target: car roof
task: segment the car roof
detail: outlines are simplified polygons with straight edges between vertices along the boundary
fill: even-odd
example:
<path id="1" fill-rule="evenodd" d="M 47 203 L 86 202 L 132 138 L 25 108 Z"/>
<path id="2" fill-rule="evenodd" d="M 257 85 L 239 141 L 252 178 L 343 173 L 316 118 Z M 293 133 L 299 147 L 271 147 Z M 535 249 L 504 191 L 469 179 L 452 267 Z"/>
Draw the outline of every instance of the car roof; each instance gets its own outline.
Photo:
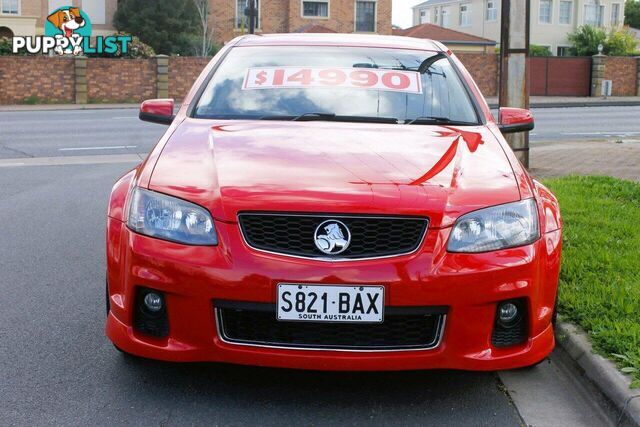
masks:
<path id="1" fill-rule="evenodd" d="M 233 41 L 236 46 L 276 46 L 315 45 L 374 47 L 439 51 L 446 51 L 446 48 L 438 42 L 432 40 L 400 36 L 353 34 L 335 33 L 280 33 L 278 34 L 254 35 L 248 35 L 242 36 Z"/>

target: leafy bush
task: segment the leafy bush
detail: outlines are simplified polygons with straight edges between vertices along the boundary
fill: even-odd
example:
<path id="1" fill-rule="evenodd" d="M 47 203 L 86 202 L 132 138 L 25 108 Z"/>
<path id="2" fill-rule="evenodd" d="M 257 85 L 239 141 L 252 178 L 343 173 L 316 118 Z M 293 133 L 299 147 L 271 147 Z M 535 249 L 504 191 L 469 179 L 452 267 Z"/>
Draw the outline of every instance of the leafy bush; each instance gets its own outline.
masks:
<path id="1" fill-rule="evenodd" d="M 12 42 L 11 38 L 5 37 L 0 37 L 0 56 L 7 55 L 12 55 Z"/>
<path id="2" fill-rule="evenodd" d="M 531 44 L 529 48 L 529 55 L 533 57 L 542 56 L 551 56 L 551 52 L 549 47 L 547 46 L 543 46 Z"/>
<path id="3" fill-rule="evenodd" d="M 633 54 L 636 48 L 636 41 L 633 35 L 627 28 L 624 28 L 619 30 L 613 30 L 609 33 L 604 46 L 605 53 L 608 55 L 617 56 L 621 56 Z"/>
<path id="4" fill-rule="evenodd" d="M 615 56 L 621 56 L 633 54 L 636 47 L 636 42 L 633 35 L 626 28 L 620 29 L 612 29 L 608 34 L 602 29 L 587 25 L 580 27 L 568 36 L 569 40 L 572 44 L 577 55 L 582 56 L 591 56 L 598 53 L 598 45 L 602 44 L 603 48 L 603 54 Z"/>

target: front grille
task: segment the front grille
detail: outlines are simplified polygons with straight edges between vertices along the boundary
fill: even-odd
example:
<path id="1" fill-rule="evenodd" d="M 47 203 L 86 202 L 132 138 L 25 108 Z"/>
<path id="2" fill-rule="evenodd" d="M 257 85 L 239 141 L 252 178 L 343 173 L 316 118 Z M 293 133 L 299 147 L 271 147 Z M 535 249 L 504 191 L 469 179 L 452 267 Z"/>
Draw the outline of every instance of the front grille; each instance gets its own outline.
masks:
<path id="1" fill-rule="evenodd" d="M 335 259 L 357 259 L 393 256 L 411 253 L 419 247 L 428 226 L 428 219 L 416 217 L 396 217 L 294 214 L 242 213 L 239 217 L 240 227 L 247 244 L 256 249 L 275 253 L 310 258 Z M 347 249 L 338 255 L 326 255 L 315 246 L 314 234 L 318 226 L 326 220 L 340 220 L 351 232 L 351 242 Z"/>
<path id="2" fill-rule="evenodd" d="M 290 348 L 375 351 L 422 349 L 435 348 L 440 343 L 447 307 L 414 307 L 407 309 L 386 306 L 384 323 L 337 323 L 280 321 L 276 320 L 275 304 L 251 304 L 226 301 L 215 301 L 219 335 L 224 341 L 237 344 Z"/>

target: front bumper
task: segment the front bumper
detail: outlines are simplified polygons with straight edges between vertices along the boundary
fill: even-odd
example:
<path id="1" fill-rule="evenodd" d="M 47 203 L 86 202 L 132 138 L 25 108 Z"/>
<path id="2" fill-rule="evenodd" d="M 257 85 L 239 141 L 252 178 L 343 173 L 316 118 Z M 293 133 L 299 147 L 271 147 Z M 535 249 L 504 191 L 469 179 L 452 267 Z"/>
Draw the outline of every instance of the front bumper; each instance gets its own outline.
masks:
<path id="1" fill-rule="evenodd" d="M 298 259 L 252 251 L 243 241 L 237 224 L 216 222 L 220 245 L 216 247 L 186 246 L 134 234 L 120 221 L 108 218 L 107 250 L 110 313 L 107 318 L 106 333 L 113 343 L 124 351 L 144 357 L 172 361 L 207 361 L 290 368 L 333 370 L 393 370 L 446 368 L 472 370 L 499 370 L 531 365 L 545 358 L 555 346 L 551 322 L 556 294 L 561 245 L 559 230 L 548 233 L 532 245 L 482 254 L 454 254 L 446 252 L 445 247 L 450 229 L 429 229 L 419 251 L 410 255 L 385 259 L 336 263 Z M 355 351 L 286 349 L 228 343 L 219 336 L 213 300 L 274 303 L 277 283 L 369 284 L 385 286 L 385 307 L 446 306 L 448 310 L 442 338 L 436 348 L 399 351 Z M 528 310 L 528 339 L 524 344 L 499 349 L 491 345 L 491 337 L 497 303 L 505 299 L 525 298 Z M 135 290 L 139 285 L 165 292 L 169 326 L 168 338 L 152 338 L 133 329 Z"/>

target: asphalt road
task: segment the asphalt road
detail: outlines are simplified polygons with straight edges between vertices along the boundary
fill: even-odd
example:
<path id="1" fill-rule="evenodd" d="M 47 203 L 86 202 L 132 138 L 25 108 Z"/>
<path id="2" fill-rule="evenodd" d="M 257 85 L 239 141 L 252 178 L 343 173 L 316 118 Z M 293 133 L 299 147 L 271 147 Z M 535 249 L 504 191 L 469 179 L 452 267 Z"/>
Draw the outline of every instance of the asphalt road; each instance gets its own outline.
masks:
<path id="1" fill-rule="evenodd" d="M 104 336 L 104 233 L 106 204 L 112 183 L 137 162 L 117 159 L 108 164 L 94 164 L 104 154 L 147 152 L 165 127 L 138 123 L 133 110 L 111 110 L 107 111 L 0 113 L 0 187 L 0 425 L 182 425 L 186 424 L 247 425 L 538 425 L 608 425 L 611 414 L 601 407 L 600 397 L 556 355 L 536 368 L 498 374 L 446 371 L 376 373 L 342 373 L 306 372 L 212 364 L 173 364 L 127 358 L 116 351 Z M 13 164 L 5 159 L 20 157 L 66 156 L 82 154 L 80 164 L 43 165 Z M 135 148 L 83 150 L 77 149 L 136 145 Z"/>
<path id="2" fill-rule="evenodd" d="M 640 139 L 640 124 L 638 120 L 640 116 L 640 106 L 624 107 L 598 107 L 576 108 L 545 108 L 533 110 L 536 125 L 530 136 L 530 140 L 533 144 L 538 141 L 555 141 L 562 140 L 569 141 L 592 140 L 615 140 Z"/>
<path id="3" fill-rule="evenodd" d="M 137 119 L 137 109 L 114 109 L 112 110 L 80 110 L 17 112 L 0 112 L 0 158 L 70 156 L 103 154 L 148 153 L 167 127 L 142 122 Z M 590 107 L 588 108 L 549 108 L 533 110 L 536 120 L 536 128 L 531 135 L 531 141 L 577 140 L 622 139 L 635 138 L 640 140 L 640 128 L 636 119 L 640 116 L 640 107 Z"/>

